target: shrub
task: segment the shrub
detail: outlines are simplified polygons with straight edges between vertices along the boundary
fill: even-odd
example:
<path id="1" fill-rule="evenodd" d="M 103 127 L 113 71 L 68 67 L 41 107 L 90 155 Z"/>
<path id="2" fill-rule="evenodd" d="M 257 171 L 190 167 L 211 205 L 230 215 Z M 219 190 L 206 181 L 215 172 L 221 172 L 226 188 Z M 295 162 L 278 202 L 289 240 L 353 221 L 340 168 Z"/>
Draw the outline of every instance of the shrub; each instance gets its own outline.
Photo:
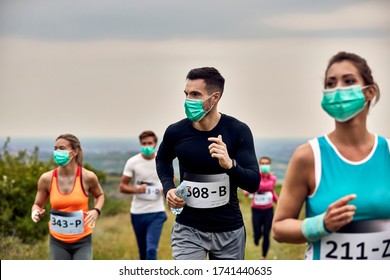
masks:
<path id="1" fill-rule="evenodd" d="M 8 137 L 0 151 L 0 235 L 2 242 L 8 237 L 14 237 L 19 239 L 24 243 L 32 243 L 47 237 L 48 231 L 48 227 L 49 215 L 45 215 L 40 222 L 34 223 L 31 219 L 31 209 L 34 202 L 37 191 L 37 183 L 39 178 L 43 173 L 55 168 L 54 161 L 44 162 L 40 161 L 38 155 L 40 150 L 36 146 L 33 151 L 21 150 L 16 153 L 10 153 L 7 147 L 10 141 Z M 106 174 L 101 171 L 95 169 L 90 165 L 86 165 L 86 168 L 96 173 L 99 179 L 104 182 L 106 178 Z M 47 213 L 49 213 L 50 205 L 46 203 L 45 208 Z"/>
<path id="2" fill-rule="evenodd" d="M 53 162 L 40 162 L 38 159 L 38 149 L 36 146 L 31 154 L 24 150 L 19 150 L 16 154 L 12 154 L 8 151 L 7 147 L 10 141 L 8 137 L 0 153 L 0 194 L 1 198 L 0 205 L 0 237 L 10 236 L 19 238 L 26 243 L 31 243 L 46 236 L 48 231 L 48 217 L 46 216 L 40 223 L 34 224 L 30 217 L 32 204 L 34 203 L 37 187 L 37 182 L 41 174 L 49 170 L 53 167 Z"/>

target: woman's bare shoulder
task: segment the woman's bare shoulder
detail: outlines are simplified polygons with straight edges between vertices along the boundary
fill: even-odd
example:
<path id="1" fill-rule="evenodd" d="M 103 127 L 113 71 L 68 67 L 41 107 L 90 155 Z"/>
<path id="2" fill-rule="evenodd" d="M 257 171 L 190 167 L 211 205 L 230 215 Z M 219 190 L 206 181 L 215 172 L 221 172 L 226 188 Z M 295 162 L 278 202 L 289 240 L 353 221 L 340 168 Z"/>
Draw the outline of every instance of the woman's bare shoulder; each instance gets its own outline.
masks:
<path id="1" fill-rule="evenodd" d="M 313 163 L 314 159 L 314 156 L 313 151 L 310 144 L 309 143 L 305 143 L 297 147 L 293 154 L 291 159 L 295 161 L 296 163 L 301 164 L 309 164 Z"/>
<path id="2" fill-rule="evenodd" d="M 51 182 L 54 170 L 50 170 L 50 171 L 45 172 L 40 176 L 39 180 L 43 182 Z"/>

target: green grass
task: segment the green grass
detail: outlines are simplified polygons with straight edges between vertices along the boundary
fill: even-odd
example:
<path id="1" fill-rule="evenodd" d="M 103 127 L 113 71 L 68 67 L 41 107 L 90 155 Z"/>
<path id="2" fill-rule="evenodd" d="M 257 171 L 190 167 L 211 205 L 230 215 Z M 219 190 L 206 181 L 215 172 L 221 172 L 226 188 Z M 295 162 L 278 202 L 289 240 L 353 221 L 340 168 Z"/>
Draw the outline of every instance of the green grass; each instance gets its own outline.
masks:
<path id="1" fill-rule="evenodd" d="M 107 181 L 103 186 L 106 196 L 106 203 L 103 209 L 103 213 L 96 224 L 93 235 L 93 251 L 94 259 L 103 260 L 138 260 L 138 251 L 135 236 L 130 222 L 129 211 L 131 196 L 120 194 L 117 189 L 120 177 L 108 176 Z M 21 259 L 42 260 L 49 259 L 49 240 L 47 236 L 44 240 L 33 245 L 22 244 L 19 240 L 9 237 L 1 239 L 0 248 L 0 256 L 2 260 L 8 259 L 13 260 Z M 247 232 L 247 241 L 246 246 L 245 259 L 250 260 L 258 260 L 261 256 L 261 240 L 259 246 L 255 246 L 253 242 L 253 234 L 251 220 L 251 212 L 250 199 L 243 196 L 241 190 L 239 190 L 240 207 L 242 211 Z M 271 238 L 271 243 L 268 255 L 268 259 L 273 260 L 298 260 L 303 258 L 305 248 L 305 244 L 295 245 L 278 243 Z M 172 260 L 170 244 L 170 238 L 171 230 L 175 217 L 170 211 L 167 211 L 168 219 L 164 225 L 162 234 L 159 245 L 159 251 L 158 256 L 160 260 Z M 281 189 L 279 185 L 277 192 Z"/>

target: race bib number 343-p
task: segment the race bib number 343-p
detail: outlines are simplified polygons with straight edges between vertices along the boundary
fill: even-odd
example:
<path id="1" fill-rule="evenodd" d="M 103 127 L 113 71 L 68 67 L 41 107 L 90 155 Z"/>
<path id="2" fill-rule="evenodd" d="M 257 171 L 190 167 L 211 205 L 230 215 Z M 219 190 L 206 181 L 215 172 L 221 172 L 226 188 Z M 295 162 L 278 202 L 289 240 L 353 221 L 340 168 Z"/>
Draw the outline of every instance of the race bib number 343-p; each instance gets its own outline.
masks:
<path id="1" fill-rule="evenodd" d="M 196 174 L 192 174 L 184 173 L 184 181 L 187 185 L 188 189 L 188 193 L 186 201 L 187 205 L 191 207 L 198 208 L 213 208 L 221 206 L 226 204 L 229 202 L 230 194 L 230 190 L 229 177 L 226 173 L 221 174 L 203 175 Z"/>
<path id="2" fill-rule="evenodd" d="M 64 212 L 51 209 L 50 212 L 50 229 L 55 232 L 63 234 L 79 234 L 84 232 L 84 218 L 82 210 L 71 212 Z"/>

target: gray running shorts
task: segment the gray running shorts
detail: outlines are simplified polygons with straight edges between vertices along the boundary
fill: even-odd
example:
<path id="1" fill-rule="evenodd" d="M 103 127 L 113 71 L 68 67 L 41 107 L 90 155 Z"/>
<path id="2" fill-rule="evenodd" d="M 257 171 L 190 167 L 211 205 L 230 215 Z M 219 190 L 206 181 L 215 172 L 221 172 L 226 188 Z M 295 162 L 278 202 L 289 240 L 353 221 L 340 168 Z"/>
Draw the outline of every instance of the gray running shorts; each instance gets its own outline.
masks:
<path id="1" fill-rule="evenodd" d="M 209 260 L 243 260 L 244 258 L 246 239 L 246 231 L 244 226 L 236 230 L 224 232 L 203 232 L 191 227 L 180 224 L 175 221 L 172 230 L 171 239 L 172 255 L 175 260 L 203 260 L 207 259 L 207 255 Z"/>

